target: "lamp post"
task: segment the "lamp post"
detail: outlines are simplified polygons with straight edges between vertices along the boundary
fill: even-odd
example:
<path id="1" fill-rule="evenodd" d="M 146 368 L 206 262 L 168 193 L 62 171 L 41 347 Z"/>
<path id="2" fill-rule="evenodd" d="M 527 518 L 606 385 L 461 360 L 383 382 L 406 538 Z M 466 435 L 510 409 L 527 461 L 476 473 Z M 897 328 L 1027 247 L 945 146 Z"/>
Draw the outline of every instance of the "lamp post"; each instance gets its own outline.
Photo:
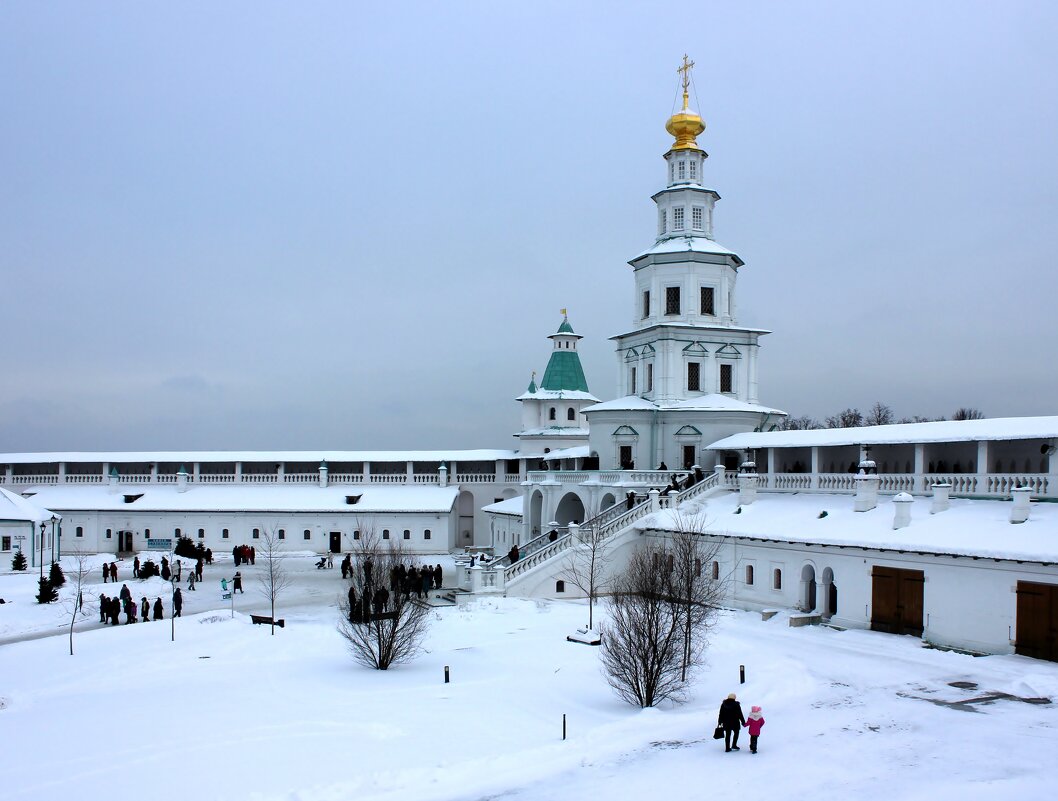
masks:
<path id="1" fill-rule="evenodd" d="M 58 544 L 58 540 L 56 536 L 56 524 L 58 519 L 53 513 L 51 520 L 53 541 L 52 558 L 52 562 L 56 562 L 56 551 Z M 59 549 L 59 558 L 61 558 L 61 549 Z M 61 539 L 61 529 L 58 535 Z"/>
<path id="2" fill-rule="evenodd" d="M 46 528 L 46 524 L 43 520 L 40 524 L 40 578 L 43 579 L 43 565 L 44 543 L 44 537 Z"/>

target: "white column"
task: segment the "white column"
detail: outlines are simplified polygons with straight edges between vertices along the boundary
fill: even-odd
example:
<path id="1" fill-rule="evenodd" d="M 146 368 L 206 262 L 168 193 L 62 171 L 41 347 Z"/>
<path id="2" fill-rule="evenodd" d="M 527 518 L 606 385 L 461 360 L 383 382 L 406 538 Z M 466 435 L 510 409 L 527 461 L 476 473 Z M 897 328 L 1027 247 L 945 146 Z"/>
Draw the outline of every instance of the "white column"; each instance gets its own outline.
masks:
<path id="1" fill-rule="evenodd" d="M 925 450 L 925 445 L 921 443 L 917 443 L 914 447 L 914 465 L 913 469 L 915 476 L 914 483 L 916 488 L 922 491 L 927 491 L 931 488 L 927 485 L 924 477 L 926 473 Z"/>
<path id="2" fill-rule="evenodd" d="M 751 505 L 756 499 L 758 474 L 740 473 L 738 477 L 739 489 L 739 505 Z"/>
<path id="3" fill-rule="evenodd" d="M 933 498 L 931 508 L 931 514 L 934 514 L 945 511 L 950 508 L 950 493 L 952 485 L 948 482 L 933 484 Z"/>
<path id="4" fill-rule="evenodd" d="M 193 475 L 194 483 L 199 483 L 200 473 L 200 463 L 194 461 L 193 466 Z"/>
<path id="5" fill-rule="evenodd" d="M 406 484 L 414 484 L 414 479 L 413 477 L 414 473 L 413 462 L 409 460 L 406 464 Z"/>
<path id="6" fill-rule="evenodd" d="M 363 469 L 362 473 L 363 477 L 363 484 L 370 484 L 370 462 L 365 460 L 363 463 Z"/>
<path id="7" fill-rule="evenodd" d="M 149 479 L 150 483 L 156 483 L 158 474 L 157 463 L 152 463 L 150 470 L 150 477 Z"/>
<path id="8" fill-rule="evenodd" d="M 906 492 L 902 492 L 893 497 L 894 514 L 893 529 L 900 529 L 909 526 L 911 522 L 911 508 L 914 501 L 913 497 Z"/>
<path id="9" fill-rule="evenodd" d="M 977 443 L 977 485 L 976 490 L 980 492 L 988 492 L 988 474 L 990 471 L 990 467 L 988 463 L 989 457 L 989 441 L 983 440 Z"/>
<path id="10" fill-rule="evenodd" d="M 66 483 L 66 462 L 60 462 L 58 466 L 59 473 L 58 474 L 58 483 L 61 485 Z"/>
<path id="11" fill-rule="evenodd" d="M 506 474 L 506 461 L 498 458 L 495 462 L 495 476 L 494 480 L 496 484 L 505 484 Z"/>
<path id="12" fill-rule="evenodd" d="M 235 462 L 235 483 L 242 483 L 242 462 Z"/>
<path id="13" fill-rule="evenodd" d="M 1030 513 L 1030 496 L 1031 490 L 1027 487 L 1013 489 L 1011 492 L 1013 500 L 1013 505 L 1011 510 L 1010 519 L 1010 523 L 1022 523 L 1029 519 Z"/>
<path id="14" fill-rule="evenodd" d="M 812 474 L 810 478 L 812 489 L 818 489 L 819 485 L 819 475 L 820 471 L 819 462 L 819 450 L 818 446 L 813 446 L 811 449 L 811 472 Z"/>
<path id="15" fill-rule="evenodd" d="M 775 486 L 776 458 L 776 448 L 769 448 L 767 457 L 768 461 L 768 486 L 773 487 Z"/>
<path id="16" fill-rule="evenodd" d="M 861 473 L 854 476 L 856 491 L 854 502 L 854 512 L 864 512 L 874 509 L 877 505 L 877 501 L 879 481 L 877 474 L 865 474 Z"/>

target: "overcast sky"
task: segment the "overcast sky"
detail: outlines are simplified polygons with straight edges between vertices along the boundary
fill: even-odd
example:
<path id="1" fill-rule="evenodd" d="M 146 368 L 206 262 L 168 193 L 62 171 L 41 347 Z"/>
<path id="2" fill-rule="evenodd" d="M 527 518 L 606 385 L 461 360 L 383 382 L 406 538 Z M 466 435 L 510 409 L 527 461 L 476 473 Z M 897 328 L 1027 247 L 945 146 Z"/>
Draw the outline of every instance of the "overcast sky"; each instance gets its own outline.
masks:
<path id="1" fill-rule="evenodd" d="M 1009 2 L 592 4 L 594 3 L 4 3 L 0 8 L 0 314 L 3 348 L 0 450 L 469 448 L 514 446 L 521 413 L 514 399 L 546 364 L 562 307 L 568 307 L 590 388 L 601 399 L 613 398 L 617 365 L 609 337 L 629 328 L 634 308 L 630 258 L 653 243 L 657 216 L 650 195 L 662 187 L 678 64 L 685 51 L 694 59 L 709 185 L 720 193 L 715 238 L 745 259 L 739 282 L 740 323 L 775 331 L 762 340 L 760 402 L 814 417 L 881 399 L 901 415 L 942 415 L 968 404 L 996 416 L 1058 414 L 1055 356 L 1058 294 L 1058 4 Z"/>

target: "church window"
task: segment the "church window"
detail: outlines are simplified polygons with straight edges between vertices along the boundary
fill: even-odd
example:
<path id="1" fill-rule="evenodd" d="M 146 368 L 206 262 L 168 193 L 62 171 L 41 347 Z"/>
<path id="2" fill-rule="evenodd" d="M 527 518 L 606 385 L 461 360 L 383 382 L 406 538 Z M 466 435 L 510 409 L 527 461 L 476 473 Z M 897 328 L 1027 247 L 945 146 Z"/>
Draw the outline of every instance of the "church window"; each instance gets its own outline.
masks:
<path id="1" fill-rule="evenodd" d="M 719 580 L 719 565 L 718 561 L 712 561 L 712 572 L 711 576 L 713 580 Z"/>
<path id="2" fill-rule="evenodd" d="M 553 421 L 557 419 L 557 412 L 555 407 L 550 407 L 549 412 L 549 420 Z"/>
<path id="3" fill-rule="evenodd" d="M 112 529 L 106 529 L 106 539 L 111 539 L 112 537 Z"/>
<path id="4" fill-rule="evenodd" d="M 722 364 L 720 367 L 720 392 L 725 393 L 733 392 L 733 366 L 729 364 Z"/>
<path id="5" fill-rule="evenodd" d="M 410 540 L 411 536 L 411 534 L 410 530 L 405 529 L 403 532 L 403 539 L 406 540 Z"/>
<path id="6" fill-rule="evenodd" d="M 701 386 L 700 379 L 700 362 L 693 361 L 688 363 L 687 368 L 687 389 L 690 391 L 700 391 Z"/>
<path id="7" fill-rule="evenodd" d="M 684 211 L 683 207 L 673 208 L 673 231 L 679 231 L 684 229 Z"/>
<path id="8" fill-rule="evenodd" d="M 252 532 L 252 538 L 255 539 L 259 539 L 260 537 L 260 531 L 258 528 L 254 528 Z"/>
<path id="9" fill-rule="evenodd" d="M 692 159 L 689 164 L 689 175 L 691 180 L 696 180 L 697 166 L 696 160 Z"/>
<path id="10" fill-rule="evenodd" d="M 659 211 L 659 235 L 666 233 L 667 227 L 666 223 L 667 221 L 667 216 L 666 211 L 663 209 Z"/>
<path id="11" fill-rule="evenodd" d="M 649 316 L 650 312 L 650 290 L 643 291 L 642 301 L 643 299 L 642 308 L 642 317 L 645 318 Z"/>
<path id="12" fill-rule="evenodd" d="M 675 164 L 672 162 L 670 162 L 669 167 L 669 176 L 670 184 L 674 179 L 674 174 Z"/>
<path id="13" fill-rule="evenodd" d="M 430 529 L 425 529 L 424 532 L 424 539 L 426 540 L 430 540 L 432 536 L 432 533 Z"/>
<path id="14" fill-rule="evenodd" d="M 310 529 L 307 529 L 303 530 L 303 539 L 306 540 L 310 540 L 311 538 L 311 531 Z"/>
<path id="15" fill-rule="evenodd" d="M 637 369 L 633 366 L 630 371 L 630 394 L 635 394 L 637 390 L 636 383 L 637 385 Z"/>
<path id="16" fill-rule="evenodd" d="M 752 565 L 747 565 L 745 572 L 745 581 L 746 585 L 754 585 L 754 569 Z"/>
<path id="17" fill-rule="evenodd" d="M 79 538 L 84 536 L 84 530 L 82 526 L 77 526 L 75 536 Z"/>
<path id="18" fill-rule="evenodd" d="M 703 207 L 695 206 L 692 209 L 692 228 L 696 230 L 703 230 Z"/>
<path id="19" fill-rule="evenodd" d="M 680 314 L 680 287 L 676 286 L 674 287 L 666 287 L 666 315 L 676 315 Z"/>
<path id="20" fill-rule="evenodd" d="M 778 590 L 782 590 L 782 576 L 781 569 L 776 568 L 773 572 L 773 589 Z"/>
<path id="21" fill-rule="evenodd" d="M 701 287 L 701 315 L 715 315 L 715 291 L 713 287 Z"/>
<path id="22" fill-rule="evenodd" d="M 225 528 L 226 529 L 222 529 L 222 539 L 228 539 L 229 537 L 229 529 Z"/>
<path id="23" fill-rule="evenodd" d="M 574 408 L 570 407 L 567 411 L 567 421 L 575 421 L 575 412 Z"/>
<path id="24" fill-rule="evenodd" d="M 390 538 L 390 533 L 389 529 L 383 529 L 383 531 L 382 536 L 383 540 L 389 540 Z"/>
<path id="25" fill-rule="evenodd" d="M 285 540 L 285 529 L 278 529 L 278 539 L 281 540 Z"/>
<path id="26" fill-rule="evenodd" d="M 648 392 L 653 390 L 653 363 L 647 363 L 647 384 L 646 389 Z"/>
<path id="27" fill-rule="evenodd" d="M 205 533 L 204 529 L 200 528 L 199 530 L 198 528 L 198 538 L 200 539 L 204 539 L 205 535 Z"/>
<path id="28" fill-rule="evenodd" d="M 686 162 L 682 160 L 678 162 L 678 176 L 680 180 L 684 180 L 686 177 Z"/>

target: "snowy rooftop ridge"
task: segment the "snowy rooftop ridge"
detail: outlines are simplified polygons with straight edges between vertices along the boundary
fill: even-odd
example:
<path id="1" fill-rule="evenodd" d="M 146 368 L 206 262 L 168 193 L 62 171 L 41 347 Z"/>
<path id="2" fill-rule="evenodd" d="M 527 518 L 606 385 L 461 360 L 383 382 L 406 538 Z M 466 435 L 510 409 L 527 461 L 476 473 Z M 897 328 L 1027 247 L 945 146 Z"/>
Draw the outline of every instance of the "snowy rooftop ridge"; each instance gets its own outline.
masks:
<path id="1" fill-rule="evenodd" d="M 756 413 L 785 415 L 783 411 L 758 404 L 748 403 L 723 394 L 712 393 L 671 403 L 656 403 L 636 395 L 631 395 L 585 407 L 582 412 L 644 410 L 650 411 L 685 410 L 727 411 L 743 411 Z"/>
<path id="2" fill-rule="evenodd" d="M 519 458 L 517 451 L 502 449 L 453 450 L 422 451 L 418 450 L 398 451 L 339 451 L 322 449 L 313 451 L 172 451 L 0 453 L 0 464 L 75 462 L 102 462 L 117 463 L 166 462 L 181 463 L 208 462 L 346 462 L 405 462 L 409 461 L 430 462 L 490 461 Z"/>
<path id="3" fill-rule="evenodd" d="M 38 523 L 52 518 L 53 512 L 38 505 L 10 491 L 0 488 L 0 521 L 24 521 Z"/>
<path id="4" fill-rule="evenodd" d="M 850 445 L 908 444 L 915 443 L 1058 438 L 1058 416 L 1040 416 L 898 424 L 832 429 L 782 431 L 735 434 L 707 446 L 711 450 L 737 450 L 763 448 L 818 447 Z"/>

